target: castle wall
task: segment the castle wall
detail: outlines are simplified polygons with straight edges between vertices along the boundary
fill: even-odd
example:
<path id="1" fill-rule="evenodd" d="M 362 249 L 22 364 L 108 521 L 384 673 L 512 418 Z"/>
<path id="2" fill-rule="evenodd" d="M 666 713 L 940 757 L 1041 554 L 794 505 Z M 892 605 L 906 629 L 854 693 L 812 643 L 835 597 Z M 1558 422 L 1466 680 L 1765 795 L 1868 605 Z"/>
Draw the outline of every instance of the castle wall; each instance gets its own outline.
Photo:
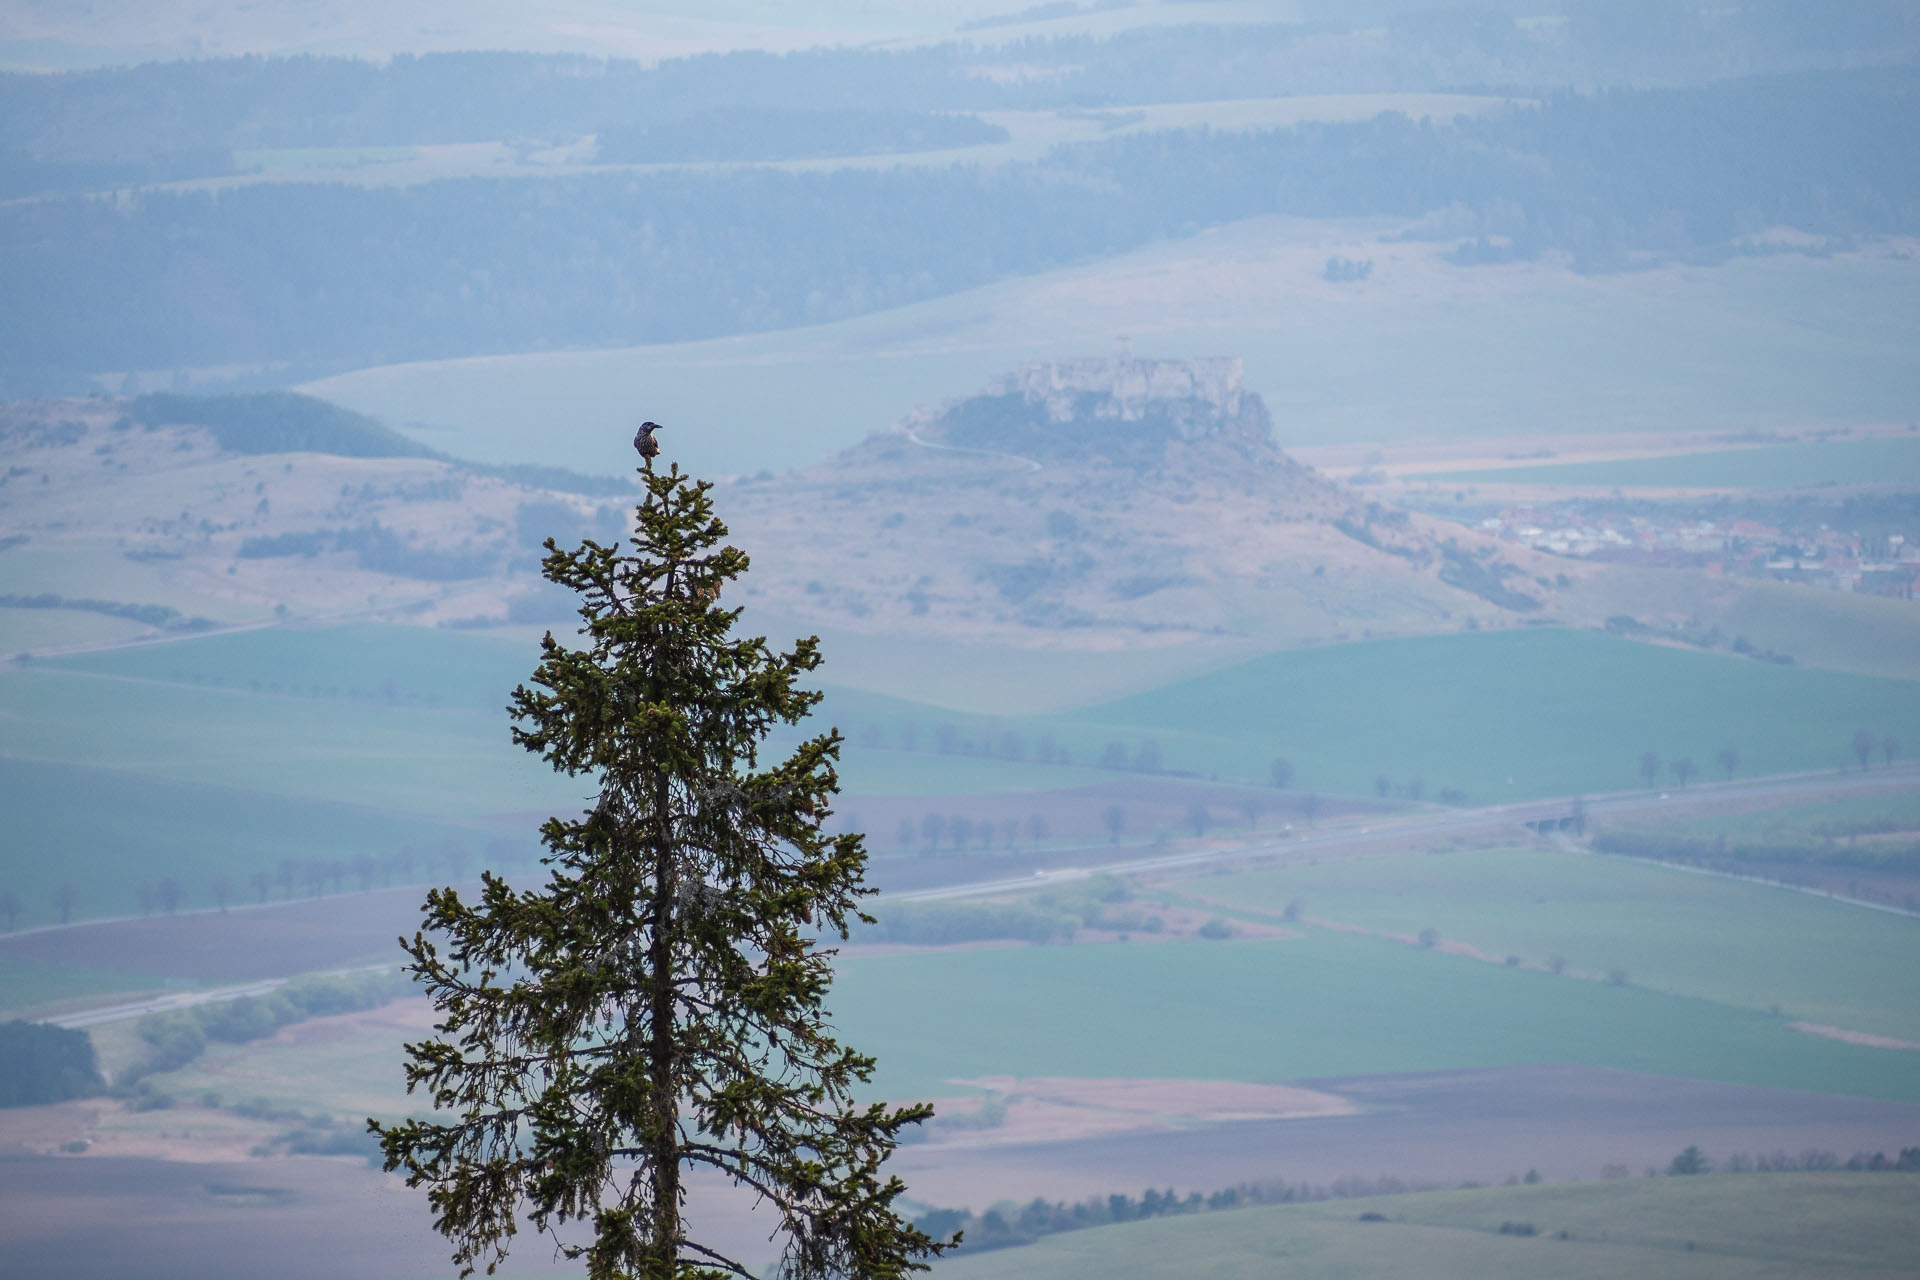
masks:
<path id="1" fill-rule="evenodd" d="M 1196 400 L 1209 404 L 1222 417 L 1238 416 L 1242 399 L 1242 361 L 1237 357 L 1218 357 L 1193 360 L 1135 359 L 1125 355 L 1118 358 L 1086 358 L 1049 362 L 1030 362 L 994 381 L 991 394 L 1018 394 L 1047 406 L 1050 418 L 1064 422 L 1073 416 L 1075 397 L 1090 394 L 1111 398 L 1111 406 L 1101 406 L 1098 414 L 1132 421 L 1144 416 L 1150 402 Z"/>

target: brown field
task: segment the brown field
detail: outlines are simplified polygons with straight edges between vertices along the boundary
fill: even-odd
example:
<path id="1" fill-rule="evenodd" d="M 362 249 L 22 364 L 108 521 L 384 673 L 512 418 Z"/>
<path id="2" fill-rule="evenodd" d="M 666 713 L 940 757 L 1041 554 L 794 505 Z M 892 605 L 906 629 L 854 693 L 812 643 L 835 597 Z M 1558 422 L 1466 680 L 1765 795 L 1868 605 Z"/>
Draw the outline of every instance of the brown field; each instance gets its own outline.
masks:
<path id="1" fill-rule="evenodd" d="M 407 887 L 273 904 L 263 907 L 81 924 L 0 938 L 0 957 L 85 968 L 93 966 L 211 982 L 240 982 L 401 958 L 396 939 L 417 929 L 425 886 Z"/>
<path id="2" fill-rule="evenodd" d="M 1317 1090 L 1284 1085 L 1201 1080 L 1163 1079 L 1018 1078 L 1010 1076 L 990 1076 L 958 1081 L 996 1094 L 1005 1108 L 1005 1122 L 994 1127 L 933 1129 L 930 1141 L 943 1149 L 1066 1141 L 1126 1133 L 1180 1129 L 1237 1122 L 1282 1120 L 1352 1114 L 1357 1109 L 1344 1098 Z M 969 1115 L 978 1104 L 978 1098 L 934 1099 L 937 1114 Z"/>
<path id="3" fill-rule="evenodd" d="M 1326 1183 L 1344 1177 L 1395 1177 L 1411 1183 L 1453 1186 L 1467 1179 L 1492 1184 L 1534 1169 L 1550 1181 L 1597 1178 L 1606 1165 L 1624 1165 L 1636 1175 L 1665 1165 L 1682 1148 L 1695 1143 L 1717 1160 L 1734 1153 L 1832 1151 L 1844 1159 L 1857 1151 L 1893 1151 L 1920 1140 L 1920 1106 L 1709 1083 L 1570 1065 L 1295 1082 L 1300 1086 L 1344 1099 L 1355 1113 L 1148 1130 L 1058 1141 L 958 1147 L 930 1144 L 904 1149 L 894 1160 L 917 1200 L 980 1209 L 1000 1200 L 1077 1199 L 1151 1187 L 1207 1191 L 1250 1181 L 1277 1179 Z"/>

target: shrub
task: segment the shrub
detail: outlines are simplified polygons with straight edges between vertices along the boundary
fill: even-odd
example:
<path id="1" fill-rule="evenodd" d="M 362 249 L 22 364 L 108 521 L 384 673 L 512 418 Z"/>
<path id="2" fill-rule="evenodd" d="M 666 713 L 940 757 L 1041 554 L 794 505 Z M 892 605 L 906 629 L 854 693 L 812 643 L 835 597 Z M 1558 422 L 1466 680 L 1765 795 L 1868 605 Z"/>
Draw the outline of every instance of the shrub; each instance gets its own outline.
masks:
<path id="1" fill-rule="evenodd" d="M 1667 1171 L 1670 1176 L 1692 1176 L 1710 1173 L 1713 1168 L 1713 1163 L 1701 1150 L 1697 1145 L 1691 1145 L 1673 1157 Z"/>
<path id="2" fill-rule="evenodd" d="M 42 1104 L 95 1095 L 105 1090 L 97 1068 L 92 1041 L 84 1031 L 70 1030 L 46 1024 L 15 1019 L 0 1025 L 0 1107 Z"/>

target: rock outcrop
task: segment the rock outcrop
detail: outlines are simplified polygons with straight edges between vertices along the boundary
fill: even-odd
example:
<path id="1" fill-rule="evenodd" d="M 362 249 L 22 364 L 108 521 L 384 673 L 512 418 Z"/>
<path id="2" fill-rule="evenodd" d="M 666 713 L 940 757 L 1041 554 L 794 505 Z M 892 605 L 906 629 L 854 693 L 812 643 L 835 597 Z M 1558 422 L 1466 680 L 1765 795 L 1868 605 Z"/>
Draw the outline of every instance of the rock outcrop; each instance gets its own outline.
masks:
<path id="1" fill-rule="evenodd" d="M 1259 396 L 1243 388 L 1241 361 L 1233 356 L 1195 360 L 1136 359 L 1124 345 L 1114 357 L 1029 363 L 995 379 L 981 395 L 914 412 L 901 427 L 919 442 L 1041 459 L 1105 462 L 1143 471 L 1165 467 L 1177 445 L 1225 443 L 1243 458 L 1275 459 L 1271 420 Z"/>

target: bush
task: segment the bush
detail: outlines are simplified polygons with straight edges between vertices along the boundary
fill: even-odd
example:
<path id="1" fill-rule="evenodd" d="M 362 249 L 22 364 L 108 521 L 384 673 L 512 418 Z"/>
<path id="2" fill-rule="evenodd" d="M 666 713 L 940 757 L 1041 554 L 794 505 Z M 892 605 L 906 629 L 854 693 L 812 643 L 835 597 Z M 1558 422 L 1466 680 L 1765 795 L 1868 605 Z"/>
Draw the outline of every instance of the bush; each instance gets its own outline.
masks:
<path id="1" fill-rule="evenodd" d="M 92 1041 L 84 1031 L 70 1030 L 46 1024 L 15 1019 L 0 1025 L 0 1107 L 35 1105 L 96 1095 L 104 1091 L 104 1083 L 98 1071 Z"/>
<path id="2" fill-rule="evenodd" d="M 207 1044 L 204 1026 L 194 1010 L 145 1015 L 136 1023 L 136 1033 L 149 1046 L 144 1065 L 145 1071 L 170 1071 L 185 1065 L 199 1056 Z"/>
<path id="3" fill-rule="evenodd" d="M 1689 838 L 1644 833 L 1608 831 L 1596 836 L 1593 846 L 1597 852 L 1707 865 L 1748 864 L 1753 867 L 1774 864 L 1801 864 L 1856 867 L 1908 874 L 1920 872 L 1920 842 L 1881 842 L 1837 843 L 1817 837 L 1798 840 L 1729 842 L 1724 838 Z"/>
<path id="4" fill-rule="evenodd" d="M 271 995 L 264 997 L 241 997 L 233 1000 L 202 1006 L 196 1011 L 201 1028 L 208 1038 L 230 1043 L 244 1043 L 270 1036 L 283 1024 L 294 1020 L 293 1011 L 285 1002 Z"/>
<path id="5" fill-rule="evenodd" d="M 132 1093 L 129 1102 L 129 1109 L 136 1112 L 142 1112 L 172 1108 L 175 1104 L 175 1099 L 170 1095 L 162 1093 L 155 1089 L 150 1081 L 142 1081 L 139 1088 Z"/>
<path id="6" fill-rule="evenodd" d="M 1691 1145 L 1674 1157 L 1667 1170 L 1668 1176 L 1693 1176 L 1712 1173 L 1713 1163 L 1696 1145 Z"/>
<path id="7" fill-rule="evenodd" d="M 379 973 L 301 978 L 265 995 L 209 1003 L 178 1011 L 146 1015 L 136 1025 L 137 1033 L 148 1046 L 146 1058 L 123 1073 L 118 1084 L 127 1088 L 151 1073 L 177 1070 L 200 1056 L 209 1039 L 242 1044 L 267 1037 L 286 1025 L 314 1017 L 373 1008 L 412 991 L 411 980 L 400 970 L 386 970 Z"/>
<path id="8" fill-rule="evenodd" d="M 1198 931 L 1200 937 L 1213 940 L 1220 940 L 1230 938 L 1233 934 L 1233 929 L 1223 918 L 1215 917 L 1202 925 Z"/>

